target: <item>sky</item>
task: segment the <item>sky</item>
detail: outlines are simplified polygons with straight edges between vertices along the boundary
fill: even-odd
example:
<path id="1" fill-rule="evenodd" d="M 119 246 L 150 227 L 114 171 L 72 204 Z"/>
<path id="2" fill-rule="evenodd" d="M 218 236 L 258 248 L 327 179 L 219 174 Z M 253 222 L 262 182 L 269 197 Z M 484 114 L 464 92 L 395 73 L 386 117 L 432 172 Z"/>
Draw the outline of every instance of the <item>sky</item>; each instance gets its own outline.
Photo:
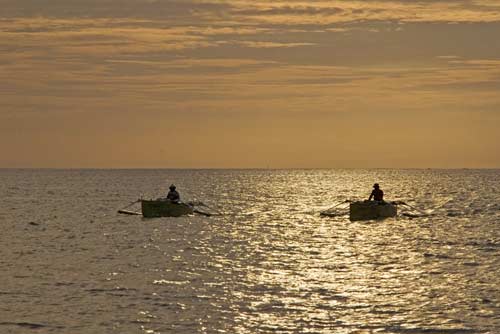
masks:
<path id="1" fill-rule="evenodd" d="M 349 1 L 295 0 L 0 0 L 0 168 L 99 168 L 500 168 L 500 0 Z"/>

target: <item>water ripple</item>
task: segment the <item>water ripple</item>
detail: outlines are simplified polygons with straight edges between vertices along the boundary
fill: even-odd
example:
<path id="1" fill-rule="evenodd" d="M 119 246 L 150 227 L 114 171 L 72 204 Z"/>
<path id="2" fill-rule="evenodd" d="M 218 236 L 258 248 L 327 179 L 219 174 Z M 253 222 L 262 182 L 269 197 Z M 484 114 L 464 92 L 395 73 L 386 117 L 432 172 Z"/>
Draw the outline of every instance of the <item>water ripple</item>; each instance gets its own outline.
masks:
<path id="1" fill-rule="evenodd" d="M 500 333 L 500 234 L 497 224 L 500 220 L 500 172 L 465 170 L 287 170 L 266 171 L 180 170 L 67 171 L 5 170 L 0 172 L 1 214 L 4 230 L 0 236 L 3 247 L 0 269 L 2 305 L 0 326 L 10 333 L 41 332 L 68 333 L 122 332 L 127 333 L 405 333 Z M 115 211 L 141 194 L 156 198 L 173 181 L 185 199 L 200 200 L 224 214 L 220 216 L 153 219 L 118 216 Z M 419 211 L 401 210 L 405 215 L 381 221 L 350 222 L 344 208 L 329 217 L 320 217 L 320 212 L 347 199 L 365 199 L 375 181 L 380 182 L 389 200 L 403 200 Z M 58 319 L 50 324 L 46 319 Z"/>

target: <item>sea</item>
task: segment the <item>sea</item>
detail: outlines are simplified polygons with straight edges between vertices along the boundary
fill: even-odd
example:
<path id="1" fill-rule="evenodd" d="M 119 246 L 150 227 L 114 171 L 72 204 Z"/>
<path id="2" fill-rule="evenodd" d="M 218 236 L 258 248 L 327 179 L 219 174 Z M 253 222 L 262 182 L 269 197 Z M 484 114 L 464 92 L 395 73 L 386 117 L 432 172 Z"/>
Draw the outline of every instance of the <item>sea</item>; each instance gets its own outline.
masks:
<path id="1" fill-rule="evenodd" d="M 0 174 L 0 333 L 187 333 L 232 333 L 453 334 L 500 333 L 500 170 L 365 169 L 257 170 L 193 170 L 1 169 Z M 118 214 L 119 210 L 140 199 L 164 197 L 173 182 L 183 200 L 199 202 L 201 209 L 215 213 L 209 217 L 201 215 L 154 219 Z M 375 182 L 379 183 L 388 201 L 400 201 L 398 217 L 381 220 L 350 221 L 347 207 L 350 201 L 367 199 Z M 336 213 L 328 217 L 320 215 L 325 210 Z M 141 210 L 136 203 L 127 210 Z"/>

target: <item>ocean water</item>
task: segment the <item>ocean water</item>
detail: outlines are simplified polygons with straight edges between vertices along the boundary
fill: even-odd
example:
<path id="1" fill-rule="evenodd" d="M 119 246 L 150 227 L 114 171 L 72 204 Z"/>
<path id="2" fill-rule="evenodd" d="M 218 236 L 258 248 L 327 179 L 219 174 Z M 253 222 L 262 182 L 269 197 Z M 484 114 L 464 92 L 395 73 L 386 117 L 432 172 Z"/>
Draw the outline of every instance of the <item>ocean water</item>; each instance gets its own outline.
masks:
<path id="1" fill-rule="evenodd" d="M 0 170 L 0 255 L 0 333 L 370 333 L 435 334 L 448 333 L 500 333 L 500 170 Z M 183 199 L 204 201 L 217 216 L 146 219 L 118 214 L 117 210 L 140 197 L 149 198 L 164 196 L 171 182 L 177 185 Z M 377 221 L 350 222 L 340 204 L 336 217 L 322 218 L 319 212 L 348 199 L 363 199 L 369 196 L 373 182 L 379 182 L 388 200 L 403 200 L 417 210 L 399 210 L 412 215 Z"/>

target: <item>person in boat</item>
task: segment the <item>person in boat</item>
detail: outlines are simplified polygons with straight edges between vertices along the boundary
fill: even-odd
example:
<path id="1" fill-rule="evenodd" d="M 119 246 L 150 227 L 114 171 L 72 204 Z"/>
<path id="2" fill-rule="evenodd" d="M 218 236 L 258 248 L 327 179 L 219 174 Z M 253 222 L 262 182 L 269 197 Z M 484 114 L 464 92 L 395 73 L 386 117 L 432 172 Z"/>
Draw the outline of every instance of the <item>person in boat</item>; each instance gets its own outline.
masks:
<path id="1" fill-rule="evenodd" d="M 374 201 L 382 202 L 384 201 L 383 198 L 384 194 L 382 190 L 380 188 L 378 183 L 375 183 L 373 187 L 374 188 L 369 197 L 368 201 L 369 201 L 373 198 Z"/>
<path id="2" fill-rule="evenodd" d="M 180 196 L 178 192 L 176 190 L 176 186 L 172 184 L 173 185 L 170 185 L 168 194 L 167 195 L 167 200 L 169 200 L 173 203 L 179 203 L 180 201 Z"/>

